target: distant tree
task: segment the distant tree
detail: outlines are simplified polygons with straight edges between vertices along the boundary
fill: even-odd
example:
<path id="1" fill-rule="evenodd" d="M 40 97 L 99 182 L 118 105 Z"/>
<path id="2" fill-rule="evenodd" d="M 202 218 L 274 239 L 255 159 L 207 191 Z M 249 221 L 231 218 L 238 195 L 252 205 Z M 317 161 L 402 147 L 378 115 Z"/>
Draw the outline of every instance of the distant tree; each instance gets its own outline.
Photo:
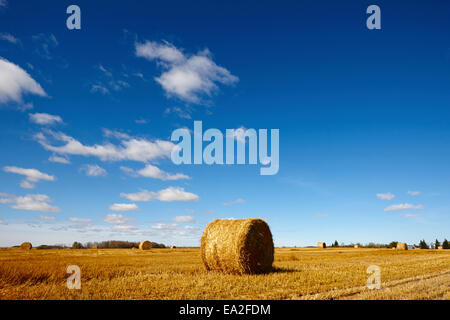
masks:
<path id="1" fill-rule="evenodd" d="M 440 243 L 437 238 L 435 241 L 435 249 L 439 249 L 437 248 L 442 245 Z"/>
<path id="2" fill-rule="evenodd" d="M 84 248 L 82 244 L 80 243 L 75 241 L 72 246 L 72 249 L 82 249 Z"/>
<path id="3" fill-rule="evenodd" d="M 447 239 L 446 238 L 443 242 L 442 247 L 443 245 L 443 249 L 450 249 L 449 243 Z"/>
<path id="4" fill-rule="evenodd" d="M 428 244 L 424 241 L 426 240 L 421 240 L 419 244 L 419 247 L 422 249 L 429 249 L 429 248 Z"/>
<path id="5" fill-rule="evenodd" d="M 336 239 L 335 241 L 332 245 L 332 247 L 339 247 L 338 241 Z"/>
<path id="6" fill-rule="evenodd" d="M 397 241 L 393 241 L 387 246 L 390 248 L 396 248 L 398 243 Z"/>

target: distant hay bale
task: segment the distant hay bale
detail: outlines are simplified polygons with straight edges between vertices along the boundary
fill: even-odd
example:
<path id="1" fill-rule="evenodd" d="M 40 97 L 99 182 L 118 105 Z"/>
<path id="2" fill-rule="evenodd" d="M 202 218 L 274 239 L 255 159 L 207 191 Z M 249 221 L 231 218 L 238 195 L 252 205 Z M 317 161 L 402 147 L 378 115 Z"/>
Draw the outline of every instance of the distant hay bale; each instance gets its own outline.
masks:
<path id="1" fill-rule="evenodd" d="M 397 249 L 400 250 L 408 250 L 408 247 L 406 243 L 397 243 Z"/>
<path id="2" fill-rule="evenodd" d="M 326 248 L 326 243 L 324 242 L 318 242 L 317 247 L 320 248 Z"/>
<path id="3" fill-rule="evenodd" d="M 358 244 L 354 245 L 354 248 L 360 248 L 360 246 L 361 245 Z"/>
<path id="4" fill-rule="evenodd" d="M 96 245 L 92 246 L 91 250 L 92 249 L 98 249 L 98 247 L 99 246 Z"/>
<path id="5" fill-rule="evenodd" d="M 140 243 L 139 248 L 141 250 L 148 250 L 152 248 L 152 243 L 149 241 L 145 240 Z"/>
<path id="6" fill-rule="evenodd" d="M 25 242 L 21 244 L 20 247 L 21 249 L 26 250 L 31 250 L 32 248 L 32 244 L 29 242 Z"/>
<path id="7" fill-rule="evenodd" d="M 171 246 L 170 249 L 176 249 L 178 247 L 174 246 Z"/>
<path id="8" fill-rule="evenodd" d="M 438 246 L 438 250 L 443 250 L 443 246 Z"/>
<path id="9" fill-rule="evenodd" d="M 267 223 L 260 219 L 249 218 L 238 220 L 219 219 L 212 221 L 205 229 L 201 241 L 201 255 L 204 266 L 208 270 L 222 271 L 227 273 L 242 274 L 254 274 L 268 272 L 272 269 L 272 265 L 274 258 L 274 248 L 272 236 L 270 229 Z"/>

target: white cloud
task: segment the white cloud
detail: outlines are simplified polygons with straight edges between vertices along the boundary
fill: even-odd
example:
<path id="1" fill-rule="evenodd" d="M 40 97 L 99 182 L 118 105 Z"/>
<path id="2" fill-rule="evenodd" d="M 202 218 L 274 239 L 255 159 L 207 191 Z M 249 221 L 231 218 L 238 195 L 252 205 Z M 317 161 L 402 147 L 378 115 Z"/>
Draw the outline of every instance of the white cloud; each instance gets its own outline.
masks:
<path id="1" fill-rule="evenodd" d="M 178 216 L 172 219 L 172 220 L 176 222 L 183 223 L 192 223 L 196 221 L 196 219 L 192 216 Z"/>
<path id="2" fill-rule="evenodd" d="M 210 96 L 218 90 L 217 83 L 228 85 L 236 83 L 239 79 L 224 68 L 219 66 L 213 61 L 209 50 L 203 50 L 194 55 L 186 55 L 180 50 L 168 42 L 159 43 L 151 41 L 144 42 L 135 44 L 136 56 L 144 58 L 151 61 L 154 60 L 166 70 L 160 76 L 154 79 L 163 87 L 168 96 L 174 96 L 184 101 L 200 104 L 203 96 Z"/>
<path id="3" fill-rule="evenodd" d="M 424 209 L 424 206 L 422 205 L 414 205 L 406 203 L 402 204 L 392 205 L 385 208 L 384 211 L 388 211 L 403 210 L 409 210 L 409 209 L 413 210 L 417 210 Z"/>
<path id="4" fill-rule="evenodd" d="M 419 191 L 408 191 L 407 193 L 412 196 L 417 196 L 421 194 L 421 192 Z"/>
<path id="5" fill-rule="evenodd" d="M 395 196 L 395 195 L 390 193 L 389 191 L 388 193 L 382 194 L 384 193 L 380 193 L 376 194 L 377 197 L 382 200 L 392 200 Z"/>
<path id="6" fill-rule="evenodd" d="M 177 201 L 186 202 L 197 201 L 199 200 L 199 196 L 193 193 L 185 192 L 183 188 L 175 187 L 169 187 L 169 188 L 155 192 L 144 190 L 138 193 L 130 194 L 121 193 L 120 196 L 126 198 L 131 201 L 140 202 L 146 202 L 150 201 L 157 200 L 164 202 L 172 202 Z"/>
<path id="7" fill-rule="evenodd" d="M 72 217 L 68 218 L 69 221 L 79 223 L 88 223 L 92 222 L 92 219 L 86 218 L 79 218 L 75 217 Z"/>
<path id="8" fill-rule="evenodd" d="M 8 224 L 5 220 L 1 219 L 0 220 L 0 225 L 7 225 Z"/>
<path id="9" fill-rule="evenodd" d="M 56 217 L 52 216 L 39 215 L 38 217 L 40 220 L 49 221 L 55 221 L 56 219 Z"/>
<path id="10" fill-rule="evenodd" d="M 190 214 L 194 214 L 195 212 L 195 210 L 191 209 L 185 209 L 185 212 Z"/>
<path id="11" fill-rule="evenodd" d="M 172 230 L 176 229 L 178 225 L 176 224 L 167 224 L 159 223 L 150 227 L 153 229 L 162 230 Z"/>
<path id="12" fill-rule="evenodd" d="M 0 193 L 0 203 L 5 204 L 9 204 L 11 208 L 19 210 L 25 210 L 45 212 L 58 212 L 61 210 L 57 207 L 49 204 L 52 200 L 46 195 L 40 194 L 29 194 L 25 196 L 18 196 L 2 193 Z"/>
<path id="13" fill-rule="evenodd" d="M 68 159 L 64 157 L 60 157 L 55 155 L 51 155 L 53 156 L 50 156 L 48 160 L 51 162 L 66 164 L 70 164 L 70 163 L 69 159 Z"/>
<path id="14" fill-rule="evenodd" d="M 104 217 L 104 221 L 110 224 L 118 225 L 122 225 L 125 224 L 130 221 L 134 219 L 133 218 L 124 216 L 120 214 L 109 214 Z"/>
<path id="15" fill-rule="evenodd" d="M 9 42 L 13 44 L 20 44 L 20 40 L 12 35 L 8 33 L 1 33 L 0 36 L 0 40 L 3 40 Z M 0 8 L 1 6 L 1 1 L 0 3 Z"/>
<path id="16" fill-rule="evenodd" d="M 176 180 L 186 179 L 190 179 L 190 177 L 186 175 L 180 173 L 174 174 L 170 174 L 162 170 L 155 166 L 148 164 L 147 164 L 145 168 L 138 171 L 137 170 L 137 174 L 144 177 L 151 178 L 159 179 L 164 181 L 167 180 L 171 181 Z"/>
<path id="17" fill-rule="evenodd" d="M 69 155 L 92 156 L 97 157 L 103 161 L 116 161 L 131 160 L 145 163 L 149 161 L 161 158 L 169 158 L 172 150 L 175 146 L 172 142 L 161 140 L 149 141 L 142 138 L 131 138 L 121 140 L 121 145 L 117 146 L 110 143 L 99 145 L 88 146 L 83 144 L 75 139 L 60 132 L 54 132 L 50 130 L 46 130 L 47 136 L 42 132 L 35 135 L 35 139 L 47 150 L 60 155 Z M 61 142 L 66 142 L 61 146 L 55 146 L 49 143 L 49 137 Z"/>
<path id="18" fill-rule="evenodd" d="M 27 177 L 21 182 L 21 186 L 24 188 L 30 189 L 34 188 L 34 184 L 40 181 L 41 180 L 50 181 L 54 181 L 56 177 L 43 173 L 36 169 L 29 169 L 21 168 L 13 166 L 6 166 L 2 169 L 6 172 L 13 173 L 25 176 Z"/>
<path id="19" fill-rule="evenodd" d="M 53 115 L 45 113 L 37 113 L 31 114 L 30 112 L 29 117 L 31 122 L 42 125 L 52 125 L 57 123 L 61 123 L 63 122 L 61 117 L 56 115 Z"/>
<path id="20" fill-rule="evenodd" d="M 127 134 L 119 131 L 106 129 L 107 128 L 103 128 L 103 135 L 106 137 L 115 138 L 121 140 L 128 140 L 132 138 Z"/>
<path id="21" fill-rule="evenodd" d="M 97 165 L 85 165 L 80 169 L 83 173 L 84 171 L 87 176 L 96 177 L 105 176 L 107 175 L 107 171 L 101 167 Z"/>
<path id="22" fill-rule="evenodd" d="M 237 199 L 232 201 L 231 201 L 223 203 L 224 206 L 230 206 L 238 204 L 245 203 L 245 200 L 240 198 Z"/>
<path id="23" fill-rule="evenodd" d="M 207 214 L 214 214 L 215 212 L 215 210 L 205 210 L 204 213 Z"/>
<path id="24" fill-rule="evenodd" d="M 42 88 L 28 73 L 18 66 L 0 57 L 0 104 L 5 104 L 10 102 L 14 102 L 20 105 L 23 110 L 31 107 L 30 104 L 24 104 L 23 99 L 23 95 L 28 94 L 33 94 L 45 97 L 47 95 Z"/>
<path id="25" fill-rule="evenodd" d="M 331 215 L 327 214 L 314 214 L 315 217 L 328 217 Z"/>
<path id="26" fill-rule="evenodd" d="M 125 88 L 130 87 L 129 83 L 121 79 L 117 79 L 113 74 L 113 72 L 102 65 L 99 65 L 95 67 L 100 72 L 100 76 L 99 80 L 95 83 L 91 85 L 91 92 L 94 93 L 98 92 L 105 95 L 111 93 L 111 91 L 119 91 Z"/>
<path id="27" fill-rule="evenodd" d="M 126 204 L 120 203 L 122 204 L 114 204 L 109 207 L 110 210 L 113 211 L 119 211 L 123 212 L 128 211 L 134 211 L 139 209 L 139 207 L 135 204 L 134 203 L 130 204 Z"/>

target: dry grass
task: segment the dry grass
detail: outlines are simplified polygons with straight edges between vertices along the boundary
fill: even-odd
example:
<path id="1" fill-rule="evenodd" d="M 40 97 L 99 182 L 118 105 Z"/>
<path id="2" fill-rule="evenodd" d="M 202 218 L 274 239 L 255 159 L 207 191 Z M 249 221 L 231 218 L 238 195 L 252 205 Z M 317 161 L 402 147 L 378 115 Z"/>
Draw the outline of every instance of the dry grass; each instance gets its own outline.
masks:
<path id="1" fill-rule="evenodd" d="M 177 250 L 163 249 L 153 249 L 144 251 L 124 249 L 86 250 L 40 250 L 0 249 L 0 299 L 331 299 L 449 299 L 450 285 L 450 250 L 403 250 L 338 248 L 320 249 L 275 249 L 275 271 L 268 274 L 239 276 L 204 270 L 199 249 L 188 249 L 178 248 Z M 82 290 L 70 290 L 66 288 L 66 269 L 68 265 L 77 265 L 81 267 Z M 381 267 L 382 290 L 368 290 L 365 286 L 368 275 L 365 269 L 373 264 Z"/>

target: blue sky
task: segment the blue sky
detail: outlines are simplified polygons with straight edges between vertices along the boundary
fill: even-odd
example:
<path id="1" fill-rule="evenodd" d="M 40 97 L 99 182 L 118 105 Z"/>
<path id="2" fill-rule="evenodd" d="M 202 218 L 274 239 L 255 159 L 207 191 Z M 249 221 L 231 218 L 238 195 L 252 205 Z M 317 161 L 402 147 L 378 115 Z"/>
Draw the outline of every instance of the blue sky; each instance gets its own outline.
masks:
<path id="1" fill-rule="evenodd" d="M 414 243 L 449 237 L 450 153 L 450 42 L 450 4 L 446 1 L 376 1 L 277 1 L 230 1 L 220 4 L 209 1 L 149 3 L 129 0 L 126 5 L 104 1 L 76 1 L 81 9 L 81 30 L 66 29 L 66 9 L 73 1 L 34 1 L 0 1 L 0 246 L 10 246 L 30 239 L 34 245 L 119 239 L 139 241 L 144 239 L 176 245 L 198 245 L 205 224 L 217 218 L 264 217 L 271 227 L 276 245 L 313 245 L 319 241 L 355 243 L 402 241 Z M 167 155 L 172 131 L 183 127 L 192 129 L 194 120 L 201 120 L 205 129 L 247 128 L 280 130 L 280 171 L 274 176 L 260 176 L 258 166 L 174 165 Z M 366 29 L 366 7 L 376 3 L 381 9 L 381 30 Z"/>

